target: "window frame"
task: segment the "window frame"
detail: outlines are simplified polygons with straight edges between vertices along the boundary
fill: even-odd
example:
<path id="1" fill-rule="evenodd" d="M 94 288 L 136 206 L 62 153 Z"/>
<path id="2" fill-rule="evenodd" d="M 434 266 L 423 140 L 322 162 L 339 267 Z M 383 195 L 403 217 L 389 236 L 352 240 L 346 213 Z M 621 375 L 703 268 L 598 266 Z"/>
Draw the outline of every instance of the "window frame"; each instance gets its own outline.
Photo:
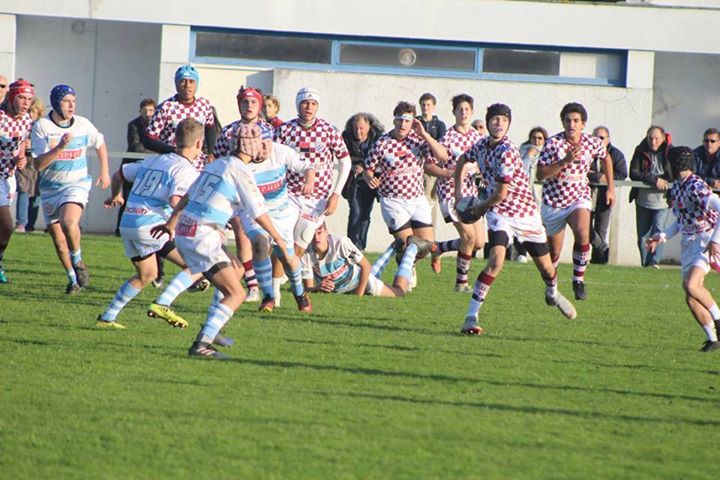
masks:
<path id="1" fill-rule="evenodd" d="M 320 35 L 295 32 L 280 32 L 203 27 L 191 27 L 190 49 L 189 56 L 191 62 L 197 64 L 222 65 L 268 69 L 285 68 L 332 72 L 383 74 L 482 80 L 603 86 L 624 88 L 626 84 L 628 51 L 615 49 L 570 48 L 536 45 L 503 44 L 460 42 L 436 42 L 387 38 Z M 277 36 L 324 39 L 330 42 L 330 63 L 316 63 L 262 60 L 254 60 L 226 57 L 196 56 L 197 32 L 230 33 L 238 33 L 246 35 Z M 495 48 L 500 49 L 521 49 L 539 51 L 552 51 L 561 53 L 579 53 L 616 56 L 620 62 L 620 78 L 616 80 L 602 77 L 593 78 L 564 76 L 483 72 L 484 51 Z M 343 44 L 392 47 L 397 48 L 428 48 L 438 50 L 452 50 L 475 51 L 475 71 L 463 70 L 452 71 L 428 68 L 400 67 L 373 65 L 340 64 L 340 49 Z"/>

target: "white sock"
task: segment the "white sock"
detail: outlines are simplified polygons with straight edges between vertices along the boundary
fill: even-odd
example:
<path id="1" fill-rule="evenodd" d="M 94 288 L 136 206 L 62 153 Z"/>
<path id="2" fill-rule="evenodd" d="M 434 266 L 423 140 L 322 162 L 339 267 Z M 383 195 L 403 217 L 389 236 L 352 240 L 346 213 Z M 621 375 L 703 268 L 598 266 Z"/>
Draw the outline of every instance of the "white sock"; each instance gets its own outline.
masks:
<path id="1" fill-rule="evenodd" d="M 717 334 L 714 323 L 713 323 L 706 325 L 702 325 L 708 340 L 714 342 L 718 341 Z"/>
<path id="2" fill-rule="evenodd" d="M 708 309 L 714 321 L 716 321 L 720 320 L 720 308 L 718 308 L 717 304 L 713 302 L 713 305 Z"/>

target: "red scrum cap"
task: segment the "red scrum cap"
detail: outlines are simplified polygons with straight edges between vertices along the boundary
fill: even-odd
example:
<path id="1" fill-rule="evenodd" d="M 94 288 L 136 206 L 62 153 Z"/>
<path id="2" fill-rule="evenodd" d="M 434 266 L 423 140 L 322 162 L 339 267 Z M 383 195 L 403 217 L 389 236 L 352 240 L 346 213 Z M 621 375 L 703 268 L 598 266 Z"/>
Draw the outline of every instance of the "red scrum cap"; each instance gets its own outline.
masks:
<path id="1" fill-rule="evenodd" d="M 245 98 L 255 98 L 262 106 L 263 102 L 263 96 L 262 92 L 257 89 L 250 87 L 241 87 L 238 93 L 237 98 L 238 102 Z"/>
<path id="2" fill-rule="evenodd" d="M 21 94 L 29 94 L 31 97 L 35 95 L 35 92 L 33 84 L 21 78 L 10 84 L 7 96 L 8 104 L 14 106 L 14 102 L 16 97 Z"/>

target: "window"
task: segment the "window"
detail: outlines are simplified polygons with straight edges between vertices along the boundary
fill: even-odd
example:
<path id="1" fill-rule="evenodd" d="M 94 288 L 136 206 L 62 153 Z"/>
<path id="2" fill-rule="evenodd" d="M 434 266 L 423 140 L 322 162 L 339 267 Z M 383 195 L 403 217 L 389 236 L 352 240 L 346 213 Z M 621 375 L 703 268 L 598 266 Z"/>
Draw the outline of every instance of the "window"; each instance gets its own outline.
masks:
<path id="1" fill-rule="evenodd" d="M 331 60 L 331 41 L 326 39 L 276 35 L 266 35 L 214 32 L 204 32 L 197 32 L 195 43 L 195 55 L 202 57 L 225 57 L 239 59 L 329 64 Z"/>
<path id="2" fill-rule="evenodd" d="M 386 46 L 379 44 L 365 44 L 340 42 L 339 64 L 379 66 L 404 68 L 445 70 L 474 72 L 476 68 L 476 51 L 472 49 L 455 49 L 408 46 Z"/>
<path id="3" fill-rule="evenodd" d="M 444 77 L 621 86 L 625 84 L 627 52 L 621 51 L 546 48 L 504 45 L 486 45 L 455 42 L 405 41 L 340 37 L 332 38 L 320 35 L 250 31 L 238 31 L 207 28 L 193 28 L 191 35 L 192 61 L 202 63 L 222 63 L 265 68 L 296 68 L 362 72 L 436 76 Z"/>

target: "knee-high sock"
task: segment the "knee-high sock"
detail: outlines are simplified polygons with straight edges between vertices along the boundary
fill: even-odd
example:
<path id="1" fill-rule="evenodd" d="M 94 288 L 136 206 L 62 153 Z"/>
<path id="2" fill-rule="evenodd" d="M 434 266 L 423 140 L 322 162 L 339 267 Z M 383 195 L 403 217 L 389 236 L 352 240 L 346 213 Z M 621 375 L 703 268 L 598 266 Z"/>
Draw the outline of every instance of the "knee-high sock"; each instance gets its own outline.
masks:
<path id="1" fill-rule="evenodd" d="M 557 270 L 555 270 L 552 277 L 547 277 L 541 274 L 543 280 L 546 285 L 546 295 L 550 296 L 553 298 L 555 298 L 558 292 L 557 287 L 558 281 Z"/>
<path id="2" fill-rule="evenodd" d="M 119 313 L 141 290 L 132 286 L 128 280 L 118 290 L 115 296 L 101 316 L 101 319 L 107 321 L 114 321 Z"/>
<path id="3" fill-rule="evenodd" d="M 261 289 L 264 297 L 273 298 L 272 277 L 272 263 L 270 257 L 266 257 L 265 259 L 255 259 L 254 257 L 252 261 L 255 268 L 255 272 Z"/>
<path id="4" fill-rule="evenodd" d="M 472 317 L 477 318 L 479 311 L 494 279 L 496 278 L 482 271 L 477 278 L 474 287 L 473 293 L 468 308 L 466 317 Z"/>
<path id="5" fill-rule="evenodd" d="M 296 269 L 286 272 L 288 276 L 289 280 L 291 284 L 291 290 L 294 296 L 298 297 L 303 295 L 305 292 L 301 276 L 301 269 L 299 265 Z"/>
<path id="6" fill-rule="evenodd" d="M 248 260 L 250 261 L 243 262 L 244 274 L 243 276 L 246 283 L 247 289 L 253 288 L 258 286 L 258 282 L 255 271 L 253 265 L 252 260 Z"/>
<path id="7" fill-rule="evenodd" d="M 591 255 L 590 248 L 590 244 L 576 245 L 574 245 L 572 257 L 573 259 L 573 275 L 572 280 L 582 282 L 584 281 L 584 275 Z"/>
<path id="8" fill-rule="evenodd" d="M 70 257 L 72 265 L 75 266 L 80 262 L 82 261 L 82 254 L 81 249 L 77 249 L 79 250 L 71 250 L 70 253 Z"/>
<path id="9" fill-rule="evenodd" d="M 176 274 L 169 284 L 155 301 L 158 304 L 170 306 L 179 295 L 190 287 L 193 283 L 191 275 L 187 271 L 183 270 Z"/>
<path id="10" fill-rule="evenodd" d="M 211 306 L 208 312 L 208 316 L 204 324 L 198 337 L 199 340 L 205 343 L 210 343 L 213 341 L 220 331 L 233 315 L 234 311 L 219 302 L 218 304 Z"/>
<path id="11" fill-rule="evenodd" d="M 392 256 L 395 252 L 393 245 L 391 244 L 372 266 L 371 271 L 371 275 L 377 278 L 381 278 L 384 271 L 389 263 Z"/>
<path id="12" fill-rule="evenodd" d="M 416 245 L 412 244 L 407 246 L 396 274 L 396 278 L 401 277 L 406 279 L 410 284 L 412 277 L 412 271 L 413 267 L 417 254 L 418 249 Z"/>
<path id="13" fill-rule="evenodd" d="M 464 285 L 468 283 L 468 276 L 472 258 L 472 255 L 467 255 L 459 251 L 456 260 L 456 285 Z"/>
<path id="14" fill-rule="evenodd" d="M 458 251 L 461 241 L 459 238 L 451 240 L 445 241 L 435 242 L 437 249 L 436 254 L 440 253 L 439 254 L 451 251 Z"/>

